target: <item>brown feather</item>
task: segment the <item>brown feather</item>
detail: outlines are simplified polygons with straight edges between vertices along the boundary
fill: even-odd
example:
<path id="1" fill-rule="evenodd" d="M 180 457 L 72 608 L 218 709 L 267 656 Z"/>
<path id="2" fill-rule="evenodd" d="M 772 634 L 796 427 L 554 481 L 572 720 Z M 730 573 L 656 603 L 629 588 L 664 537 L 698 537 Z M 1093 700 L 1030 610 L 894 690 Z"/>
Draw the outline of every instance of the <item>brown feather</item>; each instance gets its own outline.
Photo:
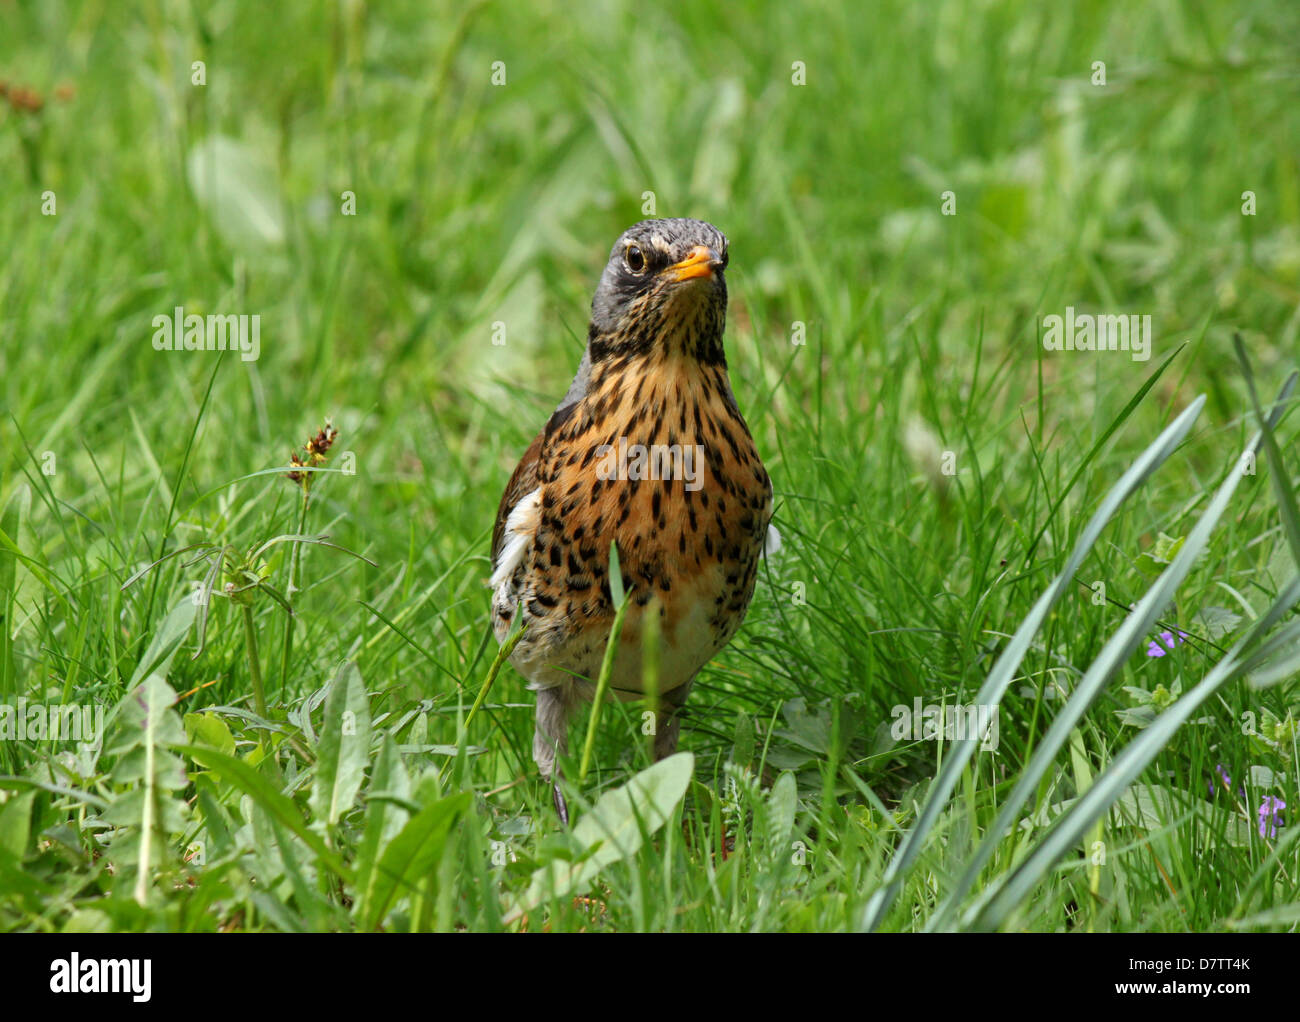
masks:
<path id="1" fill-rule="evenodd" d="M 537 487 L 537 470 L 547 430 L 545 428 L 531 443 L 507 484 L 497 514 L 493 532 L 491 548 L 491 562 L 495 565 L 501 549 L 506 523 L 510 513 L 517 503 Z"/>

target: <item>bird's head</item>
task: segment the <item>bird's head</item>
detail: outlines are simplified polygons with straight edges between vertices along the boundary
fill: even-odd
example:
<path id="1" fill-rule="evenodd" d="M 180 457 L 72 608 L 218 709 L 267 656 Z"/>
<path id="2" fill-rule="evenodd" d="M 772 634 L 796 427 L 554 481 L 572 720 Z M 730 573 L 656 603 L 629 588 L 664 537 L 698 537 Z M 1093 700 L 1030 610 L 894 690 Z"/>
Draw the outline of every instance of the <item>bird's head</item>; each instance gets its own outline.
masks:
<path id="1" fill-rule="evenodd" d="M 681 354 L 707 364 L 725 364 L 722 344 L 727 298 L 724 274 L 728 259 L 728 240 L 714 225 L 694 219 L 651 219 L 628 228 L 615 243 L 593 299 L 588 351 L 593 366 L 612 358 Z"/>

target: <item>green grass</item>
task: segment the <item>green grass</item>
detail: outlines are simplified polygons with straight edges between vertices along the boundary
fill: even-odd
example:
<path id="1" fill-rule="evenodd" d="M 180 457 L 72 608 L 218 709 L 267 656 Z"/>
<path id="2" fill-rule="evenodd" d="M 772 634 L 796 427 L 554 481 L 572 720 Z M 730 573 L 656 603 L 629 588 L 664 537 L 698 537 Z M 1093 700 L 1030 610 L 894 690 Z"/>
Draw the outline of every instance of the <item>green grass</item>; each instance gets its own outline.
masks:
<path id="1" fill-rule="evenodd" d="M 23 930 L 267 929 L 910 930 L 931 926 L 1160 931 L 1300 926 L 1300 827 L 1261 836 L 1256 810 L 1267 796 L 1300 808 L 1300 694 L 1288 603 L 1274 616 L 1276 670 L 1248 660 L 1264 637 L 1251 632 L 1296 575 L 1297 419 L 1286 404 L 1252 474 L 1233 473 L 1300 352 L 1300 90 L 1292 4 L 881 4 L 865 9 L 605 4 L 537 10 L 494 4 L 203 5 L 97 3 L 0 4 L 0 79 L 43 95 L 39 113 L 0 108 L 0 700 L 105 709 L 103 749 L 33 739 L 0 741 L 0 927 Z M 774 481 L 784 550 L 765 565 L 745 628 L 696 683 L 678 758 L 652 771 L 638 703 L 603 706 L 586 781 L 569 789 L 575 828 L 563 831 L 531 763 L 532 697 L 507 665 L 466 727 L 497 653 L 488 629 L 487 549 L 496 503 L 515 462 L 566 388 L 581 351 L 591 294 L 613 238 L 642 215 L 648 191 L 659 215 L 704 217 L 730 236 L 728 353 L 733 387 Z M 1114 486 L 1201 394 L 1201 413 L 1100 532 L 1007 676 L 996 747 L 950 769 L 952 797 L 929 801 L 959 745 L 890 737 L 896 706 L 972 703 Z M 1152 316 L 1152 359 L 1043 350 L 1042 321 L 1066 310 Z M 154 350 L 152 318 L 185 312 L 261 315 L 261 358 Z M 306 506 L 283 466 L 328 415 L 340 432 Z M 1104 649 L 1171 560 L 1187 573 L 1127 648 Z M 1095 663 L 1099 689 L 1036 767 L 1031 760 Z M 1160 714 L 1217 668 L 1225 679 L 1165 738 Z M 1131 742 L 1146 742 L 1136 777 L 1110 788 Z M 1240 475 L 1198 554 L 1192 530 Z M 574 725 L 568 778 L 578 777 L 587 712 Z M 1161 630 L 1188 634 L 1163 658 L 1145 652 Z M 1232 347 L 1239 331 L 1255 377 L 1251 388 Z M 1068 815 L 1104 790 L 1117 804 Z"/>

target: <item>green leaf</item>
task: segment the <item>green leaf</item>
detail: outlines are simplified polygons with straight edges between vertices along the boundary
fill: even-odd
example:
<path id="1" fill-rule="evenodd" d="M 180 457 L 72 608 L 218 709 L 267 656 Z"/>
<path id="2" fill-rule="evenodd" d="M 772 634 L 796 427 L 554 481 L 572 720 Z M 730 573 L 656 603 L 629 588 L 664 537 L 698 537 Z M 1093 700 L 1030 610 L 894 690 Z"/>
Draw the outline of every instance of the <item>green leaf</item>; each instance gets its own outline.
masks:
<path id="1" fill-rule="evenodd" d="M 1139 567 L 1146 572 L 1154 574 L 1162 570 L 1164 566 L 1170 563 L 1182 547 L 1186 537 L 1171 537 L 1159 531 L 1156 542 L 1151 551 L 1143 551 L 1138 558 Z"/>
<path id="2" fill-rule="evenodd" d="M 451 827 L 472 802 L 472 792 L 462 792 L 431 803 L 410 819 L 384 850 L 376 869 L 362 916 L 364 928 L 374 929 L 380 926 L 399 894 L 415 892 L 425 885 L 425 894 L 433 894 L 427 887 L 436 883 L 439 865 Z"/>
<path id="3" fill-rule="evenodd" d="M 103 815 L 105 822 L 138 828 L 138 848 L 125 853 L 137 866 L 134 896 L 139 905 L 145 905 L 156 857 L 159 861 L 173 845 L 171 837 L 183 827 L 185 804 L 172 794 L 189 784 L 183 762 L 166 747 L 184 742 L 184 731 L 174 706 L 178 696 L 159 673 L 150 673 L 141 684 L 132 687 L 111 714 L 115 722 L 112 739 L 106 742 L 104 754 L 118 757 L 109 778 L 115 783 L 135 786 L 113 800 Z"/>
<path id="4" fill-rule="evenodd" d="M 184 731 L 174 707 L 178 698 L 174 690 L 160 674 L 151 674 L 128 692 L 109 714 L 115 723 L 105 741 L 104 754 L 118 758 L 109 775 L 116 784 L 131 784 L 142 781 L 149 784 L 159 784 L 167 790 L 179 790 L 188 784 L 182 762 L 167 751 L 166 746 L 184 742 Z M 174 769 L 165 775 L 160 768 L 164 763 Z"/>
<path id="5" fill-rule="evenodd" d="M 733 734 L 733 740 L 732 761 L 741 767 L 748 767 L 753 759 L 756 741 L 753 723 L 748 715 L 743 710 L 738 712 Z"/>
<path id="6" fill-rule="evenodd" d="M 605 793 L 572 830 L 572 843 L 582 851 L 573 861 L 551 861 L 534 872 L 529 888 L 505 920 L 508 924 L 545 901 L 565 897 L 571 892 L 584 889 L 606 866 L 636 854 L 645 839 L 657 831 L 669 819 L 684 796 L 694 771 L 694 758 L 691 753 L 681 752 L 669 757 L 637 774 L 623 786 Z"/>
<path id="7" fill-rule="evenodd" d="M 355 903 L 357 911 L 374 900 L 374 885 L 377 874 L 376 867 L 381 849 L 391 841 L 409 819 L 410 813 L 398 803 L 411 797 L 411 782 L 400 755 L 397 744 L 391 737 L 385 736 L 374 764 L 367 792 L 364 830 L 357 852 L 357 881 L 360 895 Z"/>
<path id="8" fill-rule="evenodd" d="M 794 824 L 797 806 L 797 787 L 794 773 L 784 771 L 777 780 L 768 795 L 768 849 L 773 858 L 781 857 L 786 852 L 788 843 Z"/>
<path id="9" fill-rule="evenodd" d="M 317 821 L 333 827 L 354 802 L 361 787 L 369 754 L 371 730 L 369 699 L 356 663 L 344 662 L 336 674 L 327 696 L 318 749 L 318 757 L 310 804 Z"/>
<path id="10" fill-rule="evenodd" d="M 28 791 L 10 797 L 6 802 L 0 805 L 0 851 L 8 852 L 16 861 L 21 862 L 25 854 L 30 835 L 31 812 L 35 797 L 35 791 Z"/>
<path id="11" fill-rule="evenodd" d="M 828 754 L 832 743 L 833 718 L 830 710 L 824 706 L 808 707 L 804 697 L 800 696 L 789 700 L 782 706 L 782 714 L 789 728 L 775 731 L 775 737 L 782 738 L 823 757 Z"/>
<path id="12" fill-rule="evenodd" d="M 1207 638 L 1212 641 L 1216 641 L 1235 630 L 1242 620 L 1241 616 L 1226 608 L 1217 606 L 1207 606 L 1200 609 L 1197 613 L 1194 620 L 1199 631 Z"/>
<path id="13" fill-rule="evenodd" d="M 213 135 L 195 144 L 188 155 L 187 172 L 191 188 L 199 205 L 204 209 L 216 229 L 230 245 L 247 250 L 281 245 L 285 237 L 283 215 L 275 176 L 268 163 L 255 151 L 240 141 L 220 135 Z"/>
<path id="14" fill-rule="evenodd" d="M 127 687 L 132 690 L 151 674 L 167 677 L 170 665 L 184 638 L 193 624 L 197 608 L 191 597 L 187 594 L 173 607 L 154 634 L 145 654 L 139 662 Z"/>
<path id="15" fill-rule="evenodd" d="M 227 724 L 219 715 L 209 712 L 187 713 L 183 719 L 186 734 L 192 743 L 210 746 L 232 757 L 236 751 L 236 742 Z"/>
<path id="16" fill-rule="evenodd" d="M 253 798 L 254 802 L 299 837 L 339 876 L 350 882 L 353 873 L 342 860 L 324 841 L 320 835 L 310 829 L 296 804 L 278 790 L 252 766 L 243 760 L 203 746 L 186 745 L 178 747 L 178 751 Z"/>

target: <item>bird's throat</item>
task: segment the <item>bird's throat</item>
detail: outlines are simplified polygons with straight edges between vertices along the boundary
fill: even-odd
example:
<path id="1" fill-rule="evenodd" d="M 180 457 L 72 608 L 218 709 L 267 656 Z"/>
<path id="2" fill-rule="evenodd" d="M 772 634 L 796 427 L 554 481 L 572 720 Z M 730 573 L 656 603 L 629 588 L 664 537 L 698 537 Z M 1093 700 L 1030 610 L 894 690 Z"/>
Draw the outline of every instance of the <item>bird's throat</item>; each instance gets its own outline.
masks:
<path id="1" fill-rule="evenodd" d="M 600 436 L 599 443 L 657 445 L 695 444 L 712 431 L 711 425 L 736 411 L 724 360 L 704 362 L 685 352 L 661 348 L 636 357 L 616 360 L 594 366 L 590 385 L 580 414 Z"/>
<path id="2" fill-rule="evenodd" d="M 616 372 L 652 369 L 660 359 L 677 363 L 682 372 L 689 372 L 693 362 L 703 367 L 726 367 L 723 337 L 725 326 L 725 297 L 721 300 L 702 285 L 690 287 L 655 304 L 649 297 L 642 305 L 633 305 L 615 330 L 604 333 L 597 332 L 593 324 L 589 331 L 588 342 L 593 371 L 606 368 Z"/>

